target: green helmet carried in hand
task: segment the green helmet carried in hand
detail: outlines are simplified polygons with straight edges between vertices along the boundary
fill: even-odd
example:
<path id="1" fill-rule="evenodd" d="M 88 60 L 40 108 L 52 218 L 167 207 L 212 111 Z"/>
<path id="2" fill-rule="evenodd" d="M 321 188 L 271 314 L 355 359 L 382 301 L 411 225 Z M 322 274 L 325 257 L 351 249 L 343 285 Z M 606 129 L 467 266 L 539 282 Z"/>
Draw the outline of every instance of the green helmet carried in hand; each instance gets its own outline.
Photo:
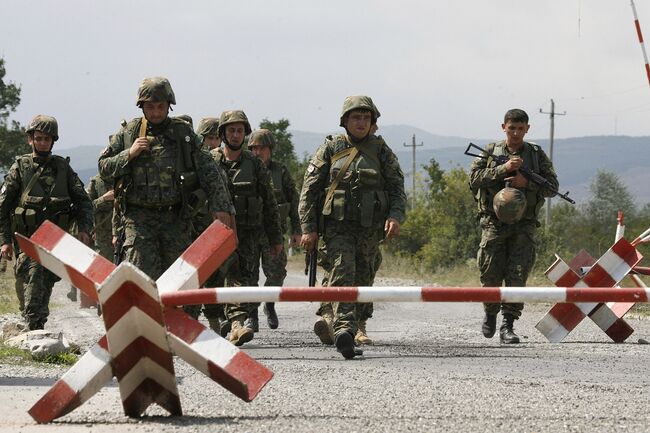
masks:
<path id="1" fill-rule="evenodd" d="M 218 135 L 219 119 L 214 117 L 207 117 L 201 119 L 198 125 L 196 134 L 204 137 L 210 135 Z"/>
<path id="2" fill-rule="evenodd" d="M 505 187 L 494 196 L 493 203 L 493 209 L 498 219 L 505 224 L 513 224 L 521 220 L 525 212 L 527 205 L 526 197 L 523 192 L 515 188 L 509 187 Z"/>
<path id="3" fill-rule="evenodd" d="M 26 130 L 28 134 L 38 131 L 53 136 L 53 141 L 57 141 L 59 137 L 58 134 L 58 122 L 54 117 L 45 115 L 36 115 L 30 122 Z"/>
<path id="4" fill-rule="evenodd" d="M 150 77 L 144 79 L 139 87 L 137 101 L 136 105 L 141 108 L 144 102 L 167 102 L 171 104 L 176 104 L 175 96 L 170 83 L 167 78 L 161 77 Z"/>
<path id="5" fill-rule="evenodd" d="M 260 146 L 265 147 L 270 147 L 271 151 L 274 151 L 276 147 L 276 142 L 275 138 L 273 134 L 270 130 L 266 129 L 260 129 L 255 131 L 250 135 L 248 145 L 249 147 Z"/>
<path id="6" fill-rule="evenodd" d="M 218 130 L 220 136 L 223 132 L 223 131 L 227 125 L 237 123 L 243 123 L 245 127 L 245 135 L 249 135 L 252 131 L 251 126 L 245 113 L 241 110 L 230 110 L 222 112 L 219 119 L 219 123 Z"/>
<path id="7" fill-rule="evenodd" d="M 346 97 L 344 101 L 340 119 L 340 126 L 343 127 L 344 125 L 344 117 L 350 112 L 354 110 L 367 110 L 371 112 L 372 116 L 372 124 L 376 124 L 377 120 L 380 116 L 380 113 L 370 97 L 361 95 L 351 96 Z"/>

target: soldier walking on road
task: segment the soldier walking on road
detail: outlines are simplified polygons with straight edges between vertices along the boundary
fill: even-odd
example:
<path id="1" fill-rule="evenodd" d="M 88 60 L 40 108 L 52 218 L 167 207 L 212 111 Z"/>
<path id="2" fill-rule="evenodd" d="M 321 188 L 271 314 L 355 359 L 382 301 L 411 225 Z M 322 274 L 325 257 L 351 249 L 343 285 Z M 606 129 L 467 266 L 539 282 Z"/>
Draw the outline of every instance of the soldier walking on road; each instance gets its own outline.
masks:
<path id="1" fill-rule="evenodd" d="M 220 116 L 218 131 L 225 146 L 211 151 L 214 158 L 224 169 L 228 175 L 230 190 L 236 212 L 236 222 L 238 242 L 237 255 L 227 274 L 229 286 L 251 286 L 257 281 L 255 260 L 259 262 L 259 238 L 264 235 L 268 238 L 271 256 L 276 257 L 283 251 L 282 236 L 279 212 L 273 189 L 270 173 L 263 162 L 249 151 L 243 149 L 245 137 L 251 133 L 251 126 L 244 112 L 240 110 L 224 111 Z M 229 340 L 236 345 L 241 345 L 251 340 L 258 327 L 254 313 L 258 307 L 258 303 L 225 304 L 225 313 L 231 324 L 231 328 Z"/>
<path id="2" fill-rule="evenodd" d="M 371 99 L 366 96 L 350 96 L 345 99 L 339 125 L 345 128 L 346 133 L 327 137 L 310 161 L 304 180 L 299 207 L 302 230 L 301 244 L 308 251 L 317 248 L 319 233 L 323 240 L 329 265 L 328 282 L 330 286 L 370 286 L 374 280 L 378 259 L 378 248 L 381 241 L 398 235 L 405 216 L 406 196 L 404 190 L 404 177 L 395 154 L 381 137 L 370 133 L 380 114 Z M 366 324 L 358 322 L 363 317 L 364 304 L 339 302 L 333 304 L 335 344 L 339 352 L 347 359 L 363 353 L 355 347 L 354 339 L 358 329 Z"/>
<path id="3" fill-rule="evenodd" d="M 266 166 L 271 174 L 274 192 L 278 207 L 283 235 L 287 230 L 287 218 L 291 223 L 291 236 L 289 242 L 289 247 L 299 244 L 301 235 L 300 222 L 298 211 L 299 194 L 296 188 L 295 183 L 286 165 L 272 160 L 272 155 L 277 145 L 272 132 L 266 129 L 261 129 L 252 133 L 249 139 L 248 147 Z M 260 258 L 265 278 L 265 286 L 283 286 L 286 275 L 287 257 L 284 249 L 276 256 L 272 255 L 268 238 L 263 234 L 259 238 L 259 257 L 255 262 L 254 277 L 259 277 L 259 270 Z M 268 301 L 264 306 L 263 310 L 267 318 L 268 327 L 275 329 L 279 326 L 279 322 L 274 303 Z M 254 285 L 258 285 L 258 278 L 254 278 Z M 257 309 L 252 313 L 257 316 Z"/>
<path id="4" fill-rule="evenodd" d="M 524 141 L 524 137 L 530 128 L 528 115 L 522 109 L 512 109 L 506 112 L 502 126 L 506 140 L 488 144 L 487 150 L 498 156 L 503 154 L 511 159 L 506 163 L 498 166 L 492 157 L 487 159 L 476 158 L 473 162 L 470 175 L 470 186 L 477 199 L 482 235 L 477 257 L 481 283 L 484 287 L 515 286 L 525 286 L 530 271 L 535 261 L 536 253 L 535 233 L 539 224 L 537 217 L 546 197 L 551 197 L 552 193 L 527 180 L 518 169 L 524 165 L 547 180 L 557 189 L 558 181 L 551 162 L 542 149 L 536 144 Z M 496 331 L 497 313 L 501 311 L 503 320 L 500 329 L 500 342 L 508 344 L 517 344 L 520 340 L 513 330 L 513 322 L 519 318 L 523 309 L 523 303 L 484 303 L 485 314 L 482 325 L 483 336 L 491 339 Z"/>
<path id="5" fill-rule="evenodd" d="M 25 236 L 31 236 L 34 232 L 45 220 L 49 220 L 68 231 L 74 222 L 77 227 L 77 238 L 84 243 L 90 245 L 90 233 L 93 227 L 93 210 L 92 203 L 76 173 L 70 166 L 68 158 L 52 155 L 53 144 L 58 140 L 58 124 L 55 118 L 43 115 L 36 115 L 31 121 L 26 131 L 33 152 L 16 158 L 16 162 L 11 166 L 0 191 L 0 227 L 2 227 L 2 245 L 0 249 L 3 258 L 11 261 L 15 248 L 16 262 L 14 268 L 16 280 L 16 291 L 22 315 L 27 322 L 30 330 L 43 329 L 49 315 L 49 302 L 54 284 L 59 278 L 19 250 L 12 229 Z"/>
<path id="6" fill-rule="evenodd" d="M 191 213 L 188 208 L 189 197 L 199 191 L 207 198 L 208 208 L 211 216 L 230 227 L 232 221 L 227 190 L 216 166 L 209 154 L 200 150 L 201 143 L 188 122 L 168 116 L 171 104 L 176 104 L 175 96 L 168 80 L 162 77 L 144 78 L 138 91 L 137 106 L 142 109 L 144 116 L 132 120 L 110 138 L 110 143 L 99 159 L 99 172 L 101 176 L 114 179 L 119 187 L 115 196 L 119 203 L 124 234 L 124 258 L 135 265 L 155 280 L 178 258 L 191 242 Z"/>
<path id="7" fill-rule="evenodd" d="M 94 229 L 93 238 L 96 251 L 105 258 L 111 261 L 113 260 L 112 229 L 112 225 L 114 206 L 114 196 L 113 181 L 109 179 L 105 179 L 98 175 L 94 175 L 90 180 L 88 188 L 88 194 L 94 205 Z"/>

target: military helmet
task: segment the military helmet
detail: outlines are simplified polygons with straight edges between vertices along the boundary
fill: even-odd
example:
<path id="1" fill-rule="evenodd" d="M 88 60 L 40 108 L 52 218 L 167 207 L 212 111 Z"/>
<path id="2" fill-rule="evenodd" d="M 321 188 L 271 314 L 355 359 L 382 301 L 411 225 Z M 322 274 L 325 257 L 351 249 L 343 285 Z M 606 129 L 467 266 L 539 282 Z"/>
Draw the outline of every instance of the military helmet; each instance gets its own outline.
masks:
<path id="1" fill-rule="evenodd" d="M 270 147 L 271 151 L 275 150 L 277 144 L 275 138 L 273 134 L 270 130 L 266 129 L 260 129 L 255 131 L 250 135 L 248 145 L 249 147 L 256 146 L 265 146 Z"/>
<path id="2" fill-rule="evenodd" d="M 168 79 L 163 77 L 150 77 L 143 80 L 138 90 L 137 106 L 142 108 L 142 104 L 147 101 L 152 102 L 167 102 L 171 104 L 176 104 L 175 96 L 170 83 Z"/>
<path id="3" fill-rule="evenodd" d="M 498 219 L 505 224 L 513 224 L 521 220 L 525 212 L 527 205 L 526 197 L 523 192 L 515 188 L 509 187 L 505 187 L 494 196 L 493 203 L 493 208 Z"/>
<path id="4" fill-rule="evenodd" d="M 344 125 L 344 117 L 350 112 L 354 110 L 369 110 L 372 115 L 372 124 L 375 124 L 380 116 L 380 113 L 370 97 L 361 95 L 351 96 L 346 97 L 344 101 L 340 119 L 340 126 L 343 127 Z"/>
<path id="5" fill-rule="evenodd" d="M 26 130 L 28 134 L 38 131 L 51 135 L 53 137 L 53 141 L 57 141 L 59 137 L 58 134 L 58 124 L 57 120 L 53 117 L 45 115 L 36 115 L 30 122 Z"/>
<path id="6" fill-rule="evenodd" d="M 219 119 L 219 124 L 218 129 L 220 136 L 227 125 L 237 123 L 243 123 L 245 126 L 245 135 L 249 135 L 252 131 L 250 124 L 246 115 L 243 110 L 231 110 L 222 112 Z"/>
<path id="7" fill-rule="evenodd" d="M 201 119 L 198 125 L 196 133 L 201 136 L 214 135 L 218 135 L 219 119 L 214 117 L 207 117 Z"/>
<path id="8" fill-rule="evenodd" d="M 193 126 L 193 120 L 191 116 L 187 114 L 183 114 L 175 116 L 175 118 L 182 120 L 188 123 L 192 126 Z"/>

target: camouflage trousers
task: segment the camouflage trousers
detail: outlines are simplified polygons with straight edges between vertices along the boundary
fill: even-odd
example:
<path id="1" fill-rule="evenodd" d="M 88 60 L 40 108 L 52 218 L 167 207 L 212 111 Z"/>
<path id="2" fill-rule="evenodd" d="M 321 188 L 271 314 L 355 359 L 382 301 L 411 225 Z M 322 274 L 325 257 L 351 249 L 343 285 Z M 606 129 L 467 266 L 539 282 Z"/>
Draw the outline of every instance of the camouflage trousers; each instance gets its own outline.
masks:
<path id="1" fill-rule="evenodd" d="M 125 260 L 135 265 L 155 281 L 184 251 L 191 244 L 191 236 L 189 220 L 180 216 L 180 210 L 170 210 L 150 209 L 132 206 L 127 206 L 123 221 L 125 233 L 124 250 Z"/>
<path id="2" fill-rule="evenodd" d="M 39 329 L 43 329 L 44 325 L 47 321 L 49 314 L 49 302 L 54 284 L 60 279 L 57 276 L 23 253 L 19 251 L 16 260 L 14 267 L 15 281 L 15 288 L 20 307 L 21 314 L 28 323 L 30 330 Z"/>
<path id="3" fill-rule="evenodd" d="M 247 286 L 254 286 L 258 280 L 259 270 L 260 245 L 259 239 L 263 234 L 260 230 L 237 227 L 238 244 L 237 250 L 226 273 L 226 285 L 230 287 Z M 227 318 L 231 320 L 235 317 L 242 316 L 246 319 L 255 310 L 259 307 L 259 303 L 239 303 L 237 304 L 224 304 L 224 310 Z"/>
<path id="4" fill-rule="evenodd" d="M 536 256 L 535 250 L 536 246 L 535 237 L 536 226 L 534 221 L 523 221 L 510 225 L 504 224 L 493 218 L 485 216 L 481 218 L 482 236 L 477 256 L 481 284 L 485 287 L 516 286 L 525 286 L 529 274 L 534 264 Z M 519 318 L 524 307 L 524 303 L 484 303 L 484 309 L 487 314 L 496 314 L 501 310 L 502 314 L 509 314 L 515 318 Z"/>
<path id="5" fill-rule="evenodd" d="M 377 269 L 379 249 L 379 243 L 383 237 L 382 228 L 365 228 L 355 223 L 327 221 L 323 238 L 329 269 L 327 273 L 328 286 L 369 286 L 373 283 Z M 358 321 L 366 319 L 372 315 L 372 305 L 356 303 L 334 302 L 332 308 L 335 317 L 334 328 L 335 333 L 348 332 L 355 336 Z"/>
<path id="6" fill-rule="evenodd" d="M 259 282 L 259 273 L 260 261 L 265 278 L 264 286 L 282 286 L 287 274 L 286 268 L 287 264 L 287 256 L 284 248 L 278 256 L 274 257 L 271 253 L 268 237 L 262 232 L 258 239 L 259 244 L 258 249 L 259 258 L 254 261 L 254 266 L 252 286 L 257 286 Z"/>

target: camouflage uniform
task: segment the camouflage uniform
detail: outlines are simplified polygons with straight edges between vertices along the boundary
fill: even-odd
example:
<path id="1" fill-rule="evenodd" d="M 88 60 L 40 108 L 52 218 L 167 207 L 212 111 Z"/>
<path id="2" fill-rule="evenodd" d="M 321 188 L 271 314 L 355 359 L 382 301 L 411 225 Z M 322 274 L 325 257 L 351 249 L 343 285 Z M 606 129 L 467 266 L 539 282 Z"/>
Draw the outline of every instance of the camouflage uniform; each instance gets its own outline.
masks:
<path id="1" fill-rule="evenodd" d="M 215 149 L 211 151 L 214 158 L 224 169 L 228 175 L 230 191 L 235 206 L 238 243 L 237 258 L 227 272 L 228 286 L 255 286 L 258 279 L 260 250 L 259 239 L 263 233 L 272 245 L 281 244 L 282 240 L 280 217 L 274 194 L 270 173 L 262 162 L 248 150 L 243 150 L 238 160 L 230 161 L 226 159 L 222 149 Z M 258 308 L 259 303 L 244 303 L 240 304 L 225 304 L 226 315 L 229 320 L 242 315 L 247 318 L 253 310 Z"/>
<path id="2" fill-rule="evenodd" d="M 13 230 L 29 237 L 46 219 L 55 223 L 65 230 L 69 229 L 72 223 L 76 223 L 80 232 L 90 233 L 93 227 L 92 212 L 92 204 L 84 188 L 83 184 L 69 164 L 69 159 L 54 155 L 41 156 L 27 154 L 17 158 L 5 176 L 5 180 L 0 192 L 0 227 L 2 227 L 2 244 L 14 245 L 16 260 L 14 267 L 16 282 L 16 291 L 22 315 L 28 323 L 30 329 L 43 329 L 49 315 L 49 301 L 54 284 L 59 278 L 19 250 L 13 235 Z M 58 138 L 58 126 L 55 119 L 48 116 L 38 115 L 32 121 L 26 132 L 40 131 L 52 135 L 55 142 Z M 50 125 L 50 130 L 42 125 Z"/>
<path id="3" fill-rule="evenodd" d="M 99 171 L 101 176 L 115 179 L 123 187 L 117 196 L 122 212 L 122 220 L 125 234 L 124 251 L 125 259 L 138 267 L 153 279 L 157 279 L 182 253 L 191 244 L 191 214 L 187 205 L 192 193 L 200 189 L 204 190 L 210 213 L 228 212 L 230 208 L 227 191 L 216 166 L 208 154 L 200 150 L 201 143 L 189 124 L 183 120 L 167 117 L 158 125 L 147 124 L 146 135 L 150 143 L 149 150 L 128 161 L 129 149 L 138 136 L 144 118 L 135 118 L 111 137 L 109 145 L 99 159 Z M 168 81 L 160 77 L 145 79 L 140 87 L 137 103 L 140 108 L 145 101 L 175 103 L 175 97 Z"/>
<path id="4" fill-rule="evenodd" d="M 480 224 L 482 235 L 477 257 L 481 284 L 486 287 L 513 286 L 525 286 L 530 271 L 535 261 L 535 233 L 539 224 L 537 218 L 545 197 L 551 195 L 548 190 L 542 189 L 535 183 L 529 182 L 528 187 L 522 190 L 526 197 L 527 206 L 522 219 L 513 224 L 503 223 L 497 218 L 493 208 L 493 198 L 505 185 L 505 178 L 512 175 L 506 172 L 504 164 L 497 166 L 495 161 L 476 158 L 471 166 L 470 186 L 476 191 L 479 209 Z M 523 164 L 546 179 L 557 189 L 558 181 L 551 162 L 542 149 L 536 144 L 525 142 L 517 152 L 511 153 L 504 141 L 488 145 L 488 150 L 494 148 L 494 155 L 519 156 L 524 160 Z M 501 310 L 504 317 L 509 315 L 515 319 L 519 318 L 523 309 L 523 303 L 484 303 L 485 314 L 495 315 Z"/>
<path id="5" fill-rule="evenodd" d="M 310 161 L 304 180 L 299 209 L 303 234 L 319 231 L 322 235 L 329 271 L 327 275 L 329 286 L 368 286 L 372 284 L 377 270 L 379 251 L 378 247 L 384 236 L 384 224 L 389 217 L 401 223 L 405 218 L 405 206 L 404 177 L 396 156 L 381 137 L 370 134 L 361 141 L 353 144 L 346 134 L 327 137 Z M 334 331 L 337 336 L 345 332 L 355 336 L 360 318 L 368 316 L 371 306 L 341 302 L 332 304 L 335 316 Z M 355 109 L 363 109 L 372 112 L 374 125 L 379 113 L 369 97 L 348 97 L 345 102 L 340 126 L 344 126 L 343 119 L 346 114 Z M 340 180 L 329 201 L 324 198 L 355 147 L 358 152 Z M 319 228 L 321 218 L 324 224 Z"/>
<path id="6" fill-rule="evenodd" d="M 94 239 L 96 251 L 108 260 L 113 261 L 112 228 L 112 224 L 114 205 L 114 200 L 108 200 L 102 197 L 104 194 L 113 189 L 112 181 L 108 181 L 102 178 L 98 175 L 94 175 L 90 180 L 88 188 L 88 196 L 93 200 L 94 210 Z"/>

